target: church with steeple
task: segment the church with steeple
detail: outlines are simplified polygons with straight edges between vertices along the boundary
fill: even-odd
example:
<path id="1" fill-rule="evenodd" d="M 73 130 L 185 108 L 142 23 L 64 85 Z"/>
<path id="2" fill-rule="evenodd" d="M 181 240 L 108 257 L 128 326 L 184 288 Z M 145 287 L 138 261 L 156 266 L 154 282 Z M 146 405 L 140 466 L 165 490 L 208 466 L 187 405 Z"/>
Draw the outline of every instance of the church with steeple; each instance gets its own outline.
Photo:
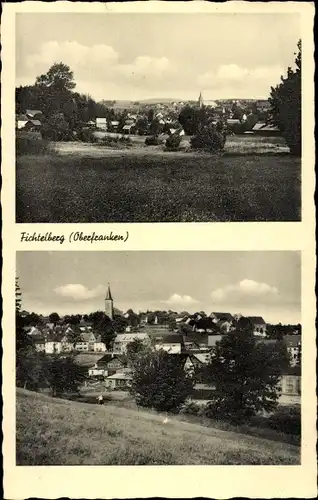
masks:
<path id="1" fill-rule="evenodd" d="M 113 300 L 110 288 L 110 287 L 109 283 L 108 286 L 105 299 L 105 313 L 112 321 L 114 316 L 113 304 Z"/>
<path id="2" fill-rule="evenodd" d="M 204 104 L 202 94 L 202 93 L 201 91 L 198 99 L 198 104 L 199 108 L 202 108 Z"/>

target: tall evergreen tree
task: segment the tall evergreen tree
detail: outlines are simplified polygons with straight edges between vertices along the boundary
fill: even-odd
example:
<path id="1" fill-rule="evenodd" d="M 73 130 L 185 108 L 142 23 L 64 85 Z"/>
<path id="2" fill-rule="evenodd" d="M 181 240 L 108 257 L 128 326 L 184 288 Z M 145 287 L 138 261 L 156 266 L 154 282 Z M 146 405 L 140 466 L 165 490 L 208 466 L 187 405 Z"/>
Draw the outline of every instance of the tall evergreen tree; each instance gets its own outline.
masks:
<path id="1" fill-rule="evenodd" d="M 271 120 L 274 125 L 278 126 L 290 149 L 291 154 L 301 156 L 301 40 L 298 41 L 298 52 L 296 55 L 294 71 L 291 67 L 288 68 L 286 77 L 281 76 L 281 83 L 276 86 L 271 88 L 271 94 L 269 100 L 271 104 Z"/>

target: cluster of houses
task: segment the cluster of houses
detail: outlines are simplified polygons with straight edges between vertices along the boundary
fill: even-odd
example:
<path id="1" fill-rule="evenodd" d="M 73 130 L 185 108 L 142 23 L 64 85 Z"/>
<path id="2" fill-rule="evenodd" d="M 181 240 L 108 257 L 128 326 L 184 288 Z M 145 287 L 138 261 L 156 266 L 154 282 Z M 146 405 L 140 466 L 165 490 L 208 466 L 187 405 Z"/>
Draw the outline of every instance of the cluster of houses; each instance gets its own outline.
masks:
<path id="1" fill-rule="evenodd" d="M 47 323 L 41 327 L 30 326 L 25 328 L 27 334 L 31 336 L 36 350 L 48 354 L 75 353 L 79 364 L 85 356 L 89 378 L 102 378 L 110 389 L 126 388 L 131 378 L 126 356 L 128 344 L 136 340 L 149 345 L 158 350 L 163 349 L 182 363 L 185 369 L 194 370 L 209 362 L 211 352 L 224 335 L 235 330 L 235 324 L 242 315 L 225 312 L 212 312 L 208 317 L 203 313 L 190 314 L 185 312 L 173 315 L 173 324 L 161 323 L 156 315 L 150 322 L 148 313 L 141 315 L 137 326 L 128 325 L 123 333 L 117 334 L 109 349 L 102 341 L 101 335 L 95 332 L 92 323 L 83 319 L 76 325 Z M 292 371 L 282 378 L 283 390 L 287 393 L 299 393 L 300 383 L 300 375 L 298 371 L 298 360 L 301 347 L 301 336 L 296 334 L 283 337 L 291 360 L 290 367 Z M 262 317 L 245 317 L 253 329 L 254 336 L 260 341 L 268 345 L 277 341 L 266 337 L 267 324 Z M 112 321 L 114 318 L 114 308 L 112 294 L 108 285 L 105 301 L 105 313 Z"/>
<path id="2" fill-rule="evenodd" d="M 42 111 L 37 109 L 27 109 L 24 114 L 20 114 L 16 116 L 16 129 L 21 130 L 33 132 L 38 131 L 41 129 L 43 117 Z"/>
<path id="3" fill-rule="evenodd" d="M 185 134 L 178 122 L 178 114 L 183 105 L 188 103 L 178 102 L 180 103 L 162 104 L 157 104 L 145 109 L 141 105 L 139 110 L 135 111 L 127 111 L 124 122 L 117 119 L 108 119 L 105 117 L 99 117 L 90 120 L 86 123 L 86 127 L 97 130 L 114 133 L 119 133 L 125 135 L 150 135 L 150 123 L 148 123 L 147 111 L 153 110 L 153 119 L 170 135 L 178 132 L 180 136 Z M 249 116 L 253 114 L 250 108 L 252 101 L 213 101 L 203 100 L 201 92 L 196 103 L 200 108 L 204 106 L 212 109 L 216 120 L 221 119 L 226 121 L 229 127 L 235 133 L 240 133 L 240 125 L 249 120 Z M 42 111 L 38 109 L 27 109 L 24 114 L 20 114 L 16 116 L 16 129 L 28 132 L 37 132 L 41 130 L 43 119 Z M 257 121 L 243 133 L 248 134 L 264 135 L 271 136 L 280 135 L 279 129 L 273 125 L 268 125 L 265 120 L 261 122 Z M 260 113 L 267 113 L 270 107 L 269 101 L 253 101 Z M 241 119 L 235 118 L 233 114 L 233 104 L 244 107 L 241 109 L 246 109 Z M 140 126 L 140 120 L 144 120 L 144 125 Z"/>

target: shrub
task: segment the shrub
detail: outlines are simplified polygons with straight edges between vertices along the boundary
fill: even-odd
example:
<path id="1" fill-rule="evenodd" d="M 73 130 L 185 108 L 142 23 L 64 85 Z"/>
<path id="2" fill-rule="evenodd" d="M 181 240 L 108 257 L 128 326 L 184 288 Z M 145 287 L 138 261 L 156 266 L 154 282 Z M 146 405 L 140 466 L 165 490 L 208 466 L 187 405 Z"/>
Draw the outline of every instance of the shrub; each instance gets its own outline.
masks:
<path id="1" fill-rule="evenodd" d="M 284 432 L 288 434 L 297 435 L 301 435 L 301 412 L 300 408 L 296 407 L 280 407 L 275 413 L 268 418 L 268 426 L 275 430 Z"/>
<path id="2" fill-rule="evenodd" d="M 180 414 L 191 415 L 200 415 L 202 412 L 202 407 L 198 404 L 192 401 L 190 401 L 183 404 L 180 409 Z"/>
<path id="3" fill-rule="evenodd" d="M 113 137 L 109 136 L 105 136 L 102 140 L 102 144 L 106 146 L 112 147 L 116 146 L 117 147 L 123 147 L 130 146 L 132 145 L 132 141 L 130 137 L 126 137 L 122 136 L 122 137 L 117 136 Z"/>
<path id="4" fill-rule="evenodd" d="M 181 136 L 178 134 L 171 134 L 167 139 L 165 143 L 166 149 L 169 151 L 176 151 L 179 149 L 181 141 Z"/>
<path id="5" fill-rule="evenodd" d="M 225 127 L 221 124 L 210 123 L 210 124 L 200 127 L 196 135 L 191 138 L 190 142 L 193 149 L 199 149 L 212 152 L 215 152 L 223 150 L 225 145 L 226 137 Z"/>
<path id="6" fill-rule="evenodd" d="M 96 137 L 91 129 L 84 129 L 86 128 L 82 129 L 77 133 L 77 138 L 82 141 L 92 143 L 97 142 L 97 138 Z"/>
<path id="7" fill-rule="evenodd" d="M 52 148 L 49 141 L 44 140 L 40 139 L 34 139 L 23 137 L 16 137 L 16 153 L 19 157 L 19 155 L 44 155 L 52 153 Z"/>
<path id="8" fill-rule="evenodd" d="M 145 145 L 149 146 L 152 145 L 157 145 L 161 144 L 161 142 L 158 136 L 154 135 L 156 136 L 151 136 L 146 138 L 145 141 Z"/>

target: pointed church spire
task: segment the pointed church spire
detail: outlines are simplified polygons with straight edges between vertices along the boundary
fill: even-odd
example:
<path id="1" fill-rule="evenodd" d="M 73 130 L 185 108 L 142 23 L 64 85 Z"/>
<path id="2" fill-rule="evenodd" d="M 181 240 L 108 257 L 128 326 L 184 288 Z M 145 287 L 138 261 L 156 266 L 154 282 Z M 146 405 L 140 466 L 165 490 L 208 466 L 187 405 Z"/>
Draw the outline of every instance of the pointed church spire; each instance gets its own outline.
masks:
<path id="1" fill-rule="evenodd" d="M 113 300 L 111 292 L 109 282 L 108 284 L 108 288 L 106 294 L 106 299 L 104 300 Z"/>
<path id="2" fill-rule="evenodd" d="M 199 108 L 202 108 L 203 104 L 203 100 L 202 93 L 200 90 L 200 93 L 198 101 Z"/>

